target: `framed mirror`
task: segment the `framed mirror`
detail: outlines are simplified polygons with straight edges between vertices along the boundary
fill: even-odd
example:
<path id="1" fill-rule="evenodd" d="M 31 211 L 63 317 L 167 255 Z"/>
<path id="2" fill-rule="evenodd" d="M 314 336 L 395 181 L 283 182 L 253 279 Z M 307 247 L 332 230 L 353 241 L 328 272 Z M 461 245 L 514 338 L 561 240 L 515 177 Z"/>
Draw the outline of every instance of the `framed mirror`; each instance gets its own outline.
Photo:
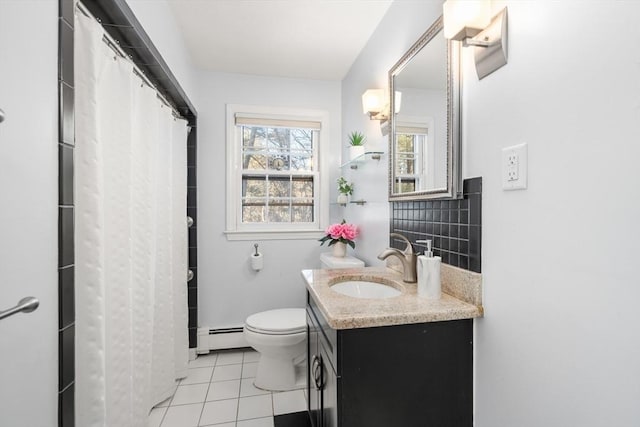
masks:
<path id="1" fill-rule="evenodd" d="M 460 150 L 460 43 L 444 39 L 442 17 L 440 17 L 393 67 L 389 73 L 390 100 L 389 187 L 389 200 L 413 200 L 437 198 L 460 198 L 462 188 Z"/>

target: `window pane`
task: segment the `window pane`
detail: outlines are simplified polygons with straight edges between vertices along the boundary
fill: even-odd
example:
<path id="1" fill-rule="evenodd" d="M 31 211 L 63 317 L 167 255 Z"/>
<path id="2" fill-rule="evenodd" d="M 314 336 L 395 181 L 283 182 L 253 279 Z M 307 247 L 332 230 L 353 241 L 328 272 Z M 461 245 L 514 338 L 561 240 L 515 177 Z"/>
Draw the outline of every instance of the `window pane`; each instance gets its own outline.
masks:
<path id="1" fill-rule="evenodd" d="M 278 206 L 270 205 L 268 217 L 269 222 L 291 222 L 290 209 L 288 205 L 284 206 Z"/>
<path id="2" fill-rule="evenodd" d="M 258 197 L 266 197 L 267 184 L 265 178 L 261 177 L 243 177 L 243 189 L 242 194 L 243 198 Z"/>
<path id="3" fill-rule="evenodd" d="M 313 222 L 313 206 L 292 206 L 292 222 Z"/>
<path id="4" fill-rule="evenodd" d="M 242 222 L 247 223 L 261 223 L 265 222 L 265 214 L 266 208 L 263 204 L 262 206 L 258 205 L 243 205 L 242 210 Z"/>
<path id="5" fill-rule="evenodd" d="M 415 179 L 409 179 L 405 180 L 397 180 L 396 188 L 397 186 L 397 192 L 405 193 L 406 192 L 411 192 L 416 191 Z"/>
<path id="6" fill-rule="evenodd" d="M 312 171 L 312 157 L 310 153 L 296 154 L 292 153 L 291 160 L 291 165 L 290 169 L 296 171 Z"/>
<path id="7" fill-rule="evenodd" d="M 312 141 L 313 131 L 305 129 L 291 129 L 292 146 L 292 150 L 299 150 L 312 151 Z"/>
<path id="8" fill-rule="evenodd" d="M 267 128 L 267 135 L 268 139 L 267 146 L 270 150 L 283 150 L 288 151 L 290 147 L 289 140 L 290 129 L 286 128 Z"/>
<path id="9" fill-rule="evenodd" d="M 413 174 L 415 169 L 414 168 L 414 156 L 399 156 L 396 165 L 396 174 Z"/>
<path id="10" fill-rule="evenodd" d="M 408 134 L 398 134 L 396 142 L 396 150 L 399 152 L 415 152 L 414 143 L 414 135 Z"/>
<path id="11" fill-rule="evenodd" d="M 272 222 L 276 223 L 289 222 L 296 223 L 313 222 L 314 202 L 314 182 L 313 177 L 292 177 L 268 176 L 244 176 L 243 181 L 243 197 L 242 201 L 243 211 L 243 222 Z"/>
<path id="12" fill-rule="evenodd" d="M 262 170 L 266 169 L 267 161 L 267 157 L 263 154 L 254 152 L 249 154 L 245 154 L 243 160 L 243 169 Z"/>
<path id="13" fill-rule="evenodd" d="M 269 184 L 269 198 L 278 197 L 290 197 L 290 178 L 286 177 L 280 178 L 270 177 Z"/>
<path id="14" fill-rule="evenodd" d="M 263 170 L 267 169 L 281 171 L 291 170 L 298 171 L 313 171 L 313 151 L 314 131 L 308 129 L 286 128 L 251 127 L 243 126 L 243 168 L 253 170 Z"/>
<path id="15" fill-rule="evenodd" d="M 300 198 L 301 197 L 306 197 L 313 198 L 313 178 L 294 178 L 292 184 L 292 197 Z"/>
<path id="16" fill-rule="evenodd" d="M 248 149 L 255 148 L 266 148 L 265 129 L 260 127 L 242 127 L 243 147 Z"/>

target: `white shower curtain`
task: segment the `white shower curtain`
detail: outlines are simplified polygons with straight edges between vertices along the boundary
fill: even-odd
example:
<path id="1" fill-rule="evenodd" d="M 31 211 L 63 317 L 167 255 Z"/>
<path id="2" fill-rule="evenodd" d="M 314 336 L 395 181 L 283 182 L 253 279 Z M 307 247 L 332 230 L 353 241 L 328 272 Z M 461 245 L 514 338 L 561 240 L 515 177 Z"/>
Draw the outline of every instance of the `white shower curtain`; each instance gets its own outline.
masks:
<path id="1" fill-rule="evenodd" d="M 176 379 L 185 376 L 188 359 L 187 302 L 186 149 L 187 129 L 185 121 L 173 119 L 171 110 L 158 99 L 154 90 L 143 84 L 128 61 L 116 55 L 103 41 L 103 28 L 95 21 L 77 12 L 75 31 L 75 104 L 76 117 L 75 178 L 75 265 L 76 315 L 75 400 L 76 424 L 85 427 L 142 427 L 147 425 L 148 414 L 152 406 L 170 396 L 175 391 Z"/>

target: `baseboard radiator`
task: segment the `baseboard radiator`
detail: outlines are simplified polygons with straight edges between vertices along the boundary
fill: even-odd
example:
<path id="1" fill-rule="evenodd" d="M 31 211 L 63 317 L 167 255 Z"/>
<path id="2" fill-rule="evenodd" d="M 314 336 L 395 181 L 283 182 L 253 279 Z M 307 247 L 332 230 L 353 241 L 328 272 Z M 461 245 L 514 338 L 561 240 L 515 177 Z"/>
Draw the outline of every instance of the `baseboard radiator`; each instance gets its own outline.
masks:
<path id="1" fill-rule="evenodd" d="M 243 335 L 243 327 L 238 327 L 215 329 L 204 327 L 198 328 L 197 335 L 197 354 L 206 354 L 214 350 L 218 350 L 240 348 L 250 347 Z"/>

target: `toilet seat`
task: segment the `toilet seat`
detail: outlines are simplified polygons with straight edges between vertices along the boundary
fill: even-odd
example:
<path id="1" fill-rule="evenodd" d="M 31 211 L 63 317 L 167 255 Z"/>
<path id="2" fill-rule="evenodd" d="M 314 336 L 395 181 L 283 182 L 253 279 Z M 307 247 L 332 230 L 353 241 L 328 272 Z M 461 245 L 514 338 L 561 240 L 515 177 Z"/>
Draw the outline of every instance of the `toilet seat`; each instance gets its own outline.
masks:
<path id="1" fill-rule="evenodd" d="M 305 309 L 298 308 L 294 309 L 288 308 L 286 309 L 279 309 L 266 311 L 254 314 L 248 317 L 245 322 L 245 328 L 253 332 L 269 335 L 286 335 L 306 332 L 306 318 Z"/>

